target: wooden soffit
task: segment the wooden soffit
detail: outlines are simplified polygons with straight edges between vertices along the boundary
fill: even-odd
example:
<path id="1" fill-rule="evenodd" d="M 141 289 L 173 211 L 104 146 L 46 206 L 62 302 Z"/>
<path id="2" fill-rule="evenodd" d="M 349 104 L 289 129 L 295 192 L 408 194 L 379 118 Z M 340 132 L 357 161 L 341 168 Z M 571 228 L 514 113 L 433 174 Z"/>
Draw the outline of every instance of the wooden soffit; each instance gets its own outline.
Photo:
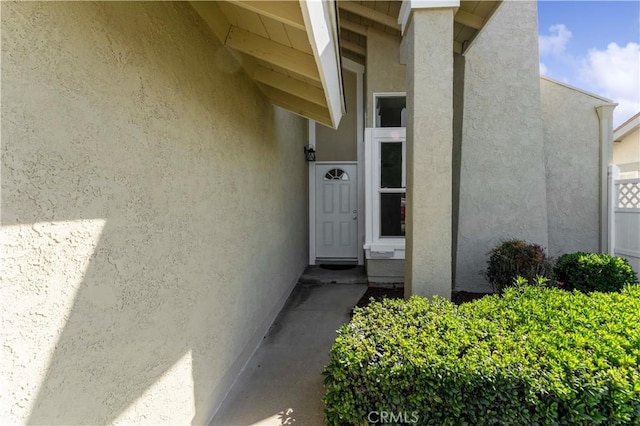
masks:
<path id="1" fill-rule="evenodd" d="M 258 87 L 271 103 L 332 128 L 337 127 L 345 111 L 342 84 L 338 35 L 338 19 L 335 1 L 242 1 L 194 1 L 190 4 L 215 33 L 218 39 L 234 54 L 249 76 L 256 82 Z"/>

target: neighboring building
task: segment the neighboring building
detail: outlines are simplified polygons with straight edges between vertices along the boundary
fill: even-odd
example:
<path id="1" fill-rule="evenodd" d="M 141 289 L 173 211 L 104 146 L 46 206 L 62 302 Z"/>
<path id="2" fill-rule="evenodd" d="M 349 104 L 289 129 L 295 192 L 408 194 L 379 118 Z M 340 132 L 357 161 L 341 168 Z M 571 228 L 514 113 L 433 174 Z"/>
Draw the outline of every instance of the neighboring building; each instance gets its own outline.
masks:
<path id="1" fill-rule="evenodd" d="M 2 366 L 1 418 L 8 423 L 63 424 L 207 424 L 281 308 L 308 263 L 347 262 L 366 264 L 371 281 L 404 282 L 406 294 L 450 296 L 452 290 L 482 291 L 488 288 L 481 275 L 488 250 L 504 238 L 521 238 L 550 247 L 550 251 L 606 250 L 606 170 L 611 158 L 612 114 L 615 103 L 539 77 L 536 2 L 438 1 L 366 2 L 1 2 L 2 50 Z M 315 148 L 317 162 L 306 162 L 303 149 Z"/>
<path id="2" fill-rule="evenodd" d="M 640 111 L 615 129 L 613 133 L 613 163 L 620 168 L 620 179 L 635 178 L 640 177 Z"/>

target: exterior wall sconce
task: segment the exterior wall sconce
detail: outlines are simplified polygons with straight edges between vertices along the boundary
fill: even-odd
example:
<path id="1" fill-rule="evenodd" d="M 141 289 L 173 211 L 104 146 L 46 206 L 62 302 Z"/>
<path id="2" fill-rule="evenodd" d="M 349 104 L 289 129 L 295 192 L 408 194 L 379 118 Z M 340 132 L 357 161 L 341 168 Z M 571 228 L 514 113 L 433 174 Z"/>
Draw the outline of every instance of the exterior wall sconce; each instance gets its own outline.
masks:
<path id="1" fill-rule="evenodd" d="M 305 156 L 307 161 L 316 161 L 316 154 L 315 150 L 312 145 L 308 145 L 310 146 L 305 146 L 304 149 Z"/>

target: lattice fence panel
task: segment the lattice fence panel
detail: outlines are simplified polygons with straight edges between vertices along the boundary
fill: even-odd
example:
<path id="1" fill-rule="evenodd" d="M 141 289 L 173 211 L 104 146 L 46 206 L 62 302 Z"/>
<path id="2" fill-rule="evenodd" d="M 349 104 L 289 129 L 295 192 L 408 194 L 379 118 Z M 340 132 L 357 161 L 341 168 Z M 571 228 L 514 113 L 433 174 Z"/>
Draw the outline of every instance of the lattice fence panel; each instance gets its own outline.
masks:
<path id="1" fill-rule="evenodd" d="M 622 182 L 618 183 L 618 199 L 617 208 L 640 208 L 640 181 L 635 182 Z"/>

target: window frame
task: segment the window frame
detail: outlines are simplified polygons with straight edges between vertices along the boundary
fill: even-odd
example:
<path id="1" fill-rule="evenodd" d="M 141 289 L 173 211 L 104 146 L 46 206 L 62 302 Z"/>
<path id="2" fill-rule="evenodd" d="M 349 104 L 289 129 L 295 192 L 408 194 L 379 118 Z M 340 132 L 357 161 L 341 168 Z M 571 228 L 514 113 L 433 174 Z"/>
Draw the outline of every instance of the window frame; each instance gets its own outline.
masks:
<path id="1" fill-rule="evenodd" d="M 378 126 L 377 117 L 377 113 L 376 115 L 378 100 L 380 98 L 396 98 L 405 97 L 405 106 L 406 104 L 406 92 L 375 92 L 372 94 L 373 98 L 372 110 L 373 117 L 373 121 L 372 126 L 376 129 L 392 129 L 405 128 L 407 127 L 386 127 Z"/>
<path id="2" fill-rule="evenodd" d="M 366 128 L 365 160 L 366 186 L 366 218 L 365 247 L 367 258 L 385 258 L 404 259 L 405 245 L 405 237 L 397 236 L 381 236 L 381 221 L 380 198 L 382 193 L 406 193 L 406 127 L 385 127 L 383 128 Z M 402 143 L 402 188 L 381 188 L 381 151 L 382 143 Z"/>
<path id="3" fill-rule="evenodd" d="M 383 236 L 381 233 L 381 195 L 396 193 L 405 194 L 406 201 L 406 138 L 401 140 L 382 137 L 376 137 L 375 142 L 376 157 L 376 170 L 373 174 L 377 181 L 375 186 L 376 192 L 374 199 L 373 207 L 374 213 L 373 217 L 375 221 L 374 230 L 374 239 L 378 241 L 401 240 L 406 238 L 402 236 Z M 394 143 L 401 144 L 402 162 L 401 166 L 402 170 L 401 183 L 401 187 L 395 188 L 382 188 L 382 170 L 381 163 L 382 159 L 381 154 L 383 143 Z"/>

